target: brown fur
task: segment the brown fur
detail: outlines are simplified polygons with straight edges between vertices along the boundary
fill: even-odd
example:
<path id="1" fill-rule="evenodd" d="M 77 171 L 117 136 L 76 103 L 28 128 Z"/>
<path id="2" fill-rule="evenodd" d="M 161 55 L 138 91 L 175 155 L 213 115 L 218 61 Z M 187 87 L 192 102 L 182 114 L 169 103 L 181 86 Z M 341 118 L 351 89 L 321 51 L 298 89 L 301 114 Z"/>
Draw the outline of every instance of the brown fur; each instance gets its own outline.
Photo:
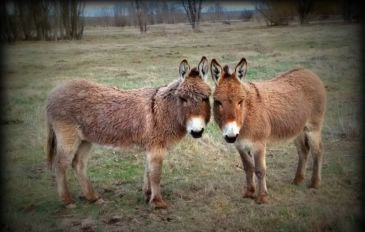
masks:
<path id="1" fill-rule="evenodd" d="M 293 182 L 297 184 L 303 182 L 306 162 L 309 150 L 311 150 L 314 160 L 311 187 L 318 188 L 320 184 L 321 174 L 322 147 L 321 142 L 321 131 L 326 105 L 326 92 L 323 84 L 316 74 L 306 69 L 294 69 L 282 74 L 271 80 L 256 82 L 246 82 L 242 80 L 248 68 L 244 57 L 237 66 L 234 73 L 227 73 L 227 68 L 222 69 L 216 60 L 212 61 L 211 66 L 212 76 L 216 83 L 216 88 L 213 95 L 215 101 L 213 109 L 215 120 L 222 130 L 227 123 L 235 121 L 238 125 L 239 131 L 235 144 L 241 156 L 247 180 L 247 189 L 243 197 L 252 197 L 255 191 L 254 172 L 259 180 L 259 192 L 257 198 L 257 203 L 264 203 L 268 201 L 265 175 L 266 171 L 265 153 L 267 143 L 281 141 L 295 138 L 295 144 L 298 150 L 299 158 L 297 172 Z M 237 77 L 241 74 L 241 78 Z"/>
<path id="2" fill-rule="evenodd" d="M 98 200 L 99 196 L 93 189 L 86 175 L 86 166 L 89 151 L 92 143 L 117 147 L 129 147 L 136 146 L 141 147 L 147 151 L 147 156 L 144 189 L 147 198 L 154 207 L 167 207 L 160 194 L 160 178 L 162 162 L 165 151 L 184 137 L 186 133 L 186 123 L 189 118 L 196 115 L 200 116 L 207 123 L 210 117 L 210 103 L 206 100 L 212 92 L 200 75 L 201 70 L 193 69 L 189 72 L 189 67 L 185 59 L 180 66 L 185 65 L 180 79 L 173 82 L 166 86 L 157 88 L 146 88 L 131 90 L 121 90 L 105 86 L 87 80 L 74 80 L 57 87 L 49 94 L 47 106 L 47 117 L 49 129 L 48 134 L 48 143 L 47 153 L 50 166 L 53 164 L 55 168 L 58 191 L 65 204 L 69 205 L 74 202 L 67 189 L 65 178 L 65 172 L 68 166 L 72 165 L 78 175 L 79 181 L 85 196 L 91 202 Z M 208 61 L 204 56 L 199 66 L 208 70 Z"/>

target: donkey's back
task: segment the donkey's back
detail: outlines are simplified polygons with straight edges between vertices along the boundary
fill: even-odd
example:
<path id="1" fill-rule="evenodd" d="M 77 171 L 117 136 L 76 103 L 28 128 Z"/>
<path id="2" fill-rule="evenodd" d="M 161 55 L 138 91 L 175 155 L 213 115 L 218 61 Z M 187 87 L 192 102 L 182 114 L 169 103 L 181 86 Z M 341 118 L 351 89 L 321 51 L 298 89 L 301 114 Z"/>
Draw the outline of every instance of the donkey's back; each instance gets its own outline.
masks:
<path id="1" fill-rule="evenodd" d="M 311 71 L 307 69 L 301 68 L 295 68 L 297 69 L 292 69 L 284 73 L 279 75 L 271 80 L 266 82 L 268 87 L 270 87 L 274 89 L 278 89 L 283 92 L 298 91 L 302 92 L 307 95 L 311 95 L 314 94 L 321 98 L 321 97 L 325 95 L 325 90 L 324 85 L 320 78 L 316 74 Z"/>
<path id="2" fill-rule="evenodd" d="M 275 140 L 275 138 L 295 136 L 304 126 L 320 128 L 323 120 L 326 106 L 326 93 L 324 85 L 317 75 L 310 71 L 305 69 L 293 69 L 269 81 L 257 82 L 255 84 L 263 96 L 266 112 L 270 119 L 271 129 L 271 138 Z"/>
<path id="3" fill-rule="evenodd" d="M 91 81 L 81 80 L 74 80 L 57 87 L 49 94 L 47 106 L 47 117 L 50 125 L 57 124 L 65 125 L 76 130 L 81 139 L 91 142 L 106 145 L 124 143 L 119 145 L 139 144 L 143 138 L 142 134 L 148 132 L 148 118 L 151 113 L 150 105 L 151 97 L 156 89 L 150 88 L 123 91 L 115 88 L 100 85 Z"/>

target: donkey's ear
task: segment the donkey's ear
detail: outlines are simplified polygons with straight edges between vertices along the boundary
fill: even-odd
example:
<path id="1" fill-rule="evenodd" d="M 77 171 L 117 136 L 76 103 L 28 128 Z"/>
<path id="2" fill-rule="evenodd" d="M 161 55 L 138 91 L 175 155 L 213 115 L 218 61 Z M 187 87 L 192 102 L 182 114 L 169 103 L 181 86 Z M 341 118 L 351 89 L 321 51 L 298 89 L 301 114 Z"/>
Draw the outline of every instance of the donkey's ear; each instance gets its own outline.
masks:
<path id="1" fill-rule="evenodd" d="M 237 65 L 235 69 L 235 74 L 237 78 L 241 81 L 243 80 L 246 75 L 247 71 L 247 62 L 245 58 L 242 58 L 238 64 Z"/>
<path id="2" fill-rule="evenodd" d="M 222 75 L 222 68 L 220 64 L 214 59 L 211 62 L 210 68 L 211 70 L 211 74 L 213 81 L 217 84 Z"/>
<path id="3" fill-rule="evenodd" d="M 190 67 L 186 59 L 185 59 L 181 61 L 179 68 L 179 74 L 181 79 L 186 79 L 184 78 L 188 75 L 190 68 Z"/>
<path id="4" fill-rule="evenodd" d="M 204 81 L 206 81 L 208 76 L 209 68 L 208 66 L 209 64 L 208 60 L 204 55 L 198 65 L 198 68 L 200 76 L 202 77 Z"/>

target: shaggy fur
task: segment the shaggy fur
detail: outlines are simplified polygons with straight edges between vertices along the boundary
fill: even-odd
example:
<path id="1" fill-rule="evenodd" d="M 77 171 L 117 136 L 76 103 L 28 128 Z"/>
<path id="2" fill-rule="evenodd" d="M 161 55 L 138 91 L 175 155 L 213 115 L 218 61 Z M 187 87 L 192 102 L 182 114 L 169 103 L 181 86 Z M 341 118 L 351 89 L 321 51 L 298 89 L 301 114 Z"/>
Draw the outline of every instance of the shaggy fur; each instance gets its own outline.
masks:
<path id="1" fill-rule="evenodd" d="M 229 142 L 235 142 L 236 147 L 240 154 L 246 174 L 247 188 L 244 197 L 254 197 L 255 190 L 254 173 L 257 177 L 259 189 L 257 199 L 258 204 L 268 202 L 268 197 L 266 185 L 266 164 L 265 160 L 266 144 L 272 142 L 277 142 L 294 138 L 299 156 L 298 168 L 293 183 L 298 184 L 304 180 L 305 168 L 309 149 L 313 156 L 313 173 L 310 187 L 318 188 L 320 184 L 322 155 L 321 132 L 326 104 L 326 92 L 323 84 L 316 74 L 306 69 L 294 69 L 282 74 L 271 80 L 258 82 L 247 82 L 243 81 L 247 68 L 247 61 L 243 58 L 238 64 L 233 73 L 227 73 L 228 68 L 222 68 L 214 58 L 211 63 L 211 71 L 213 79 L 216 83 L 216 88 L 213 94 L 215 100 L 213 110 L 215 120 L 222 130 L 229 123 L 235 122 L 238 129 L 236 133 L 225 138 Z"/>
<path id="2" fill-rule="evenodd" d="M 86 166 L 88 154 L 92 143 L 117 147 L 127 147 L 136 146 L 141 147 L 147 151 L 147 157 L 144 188 L 146 198 L 153 206 L 163 208 L 167 206 L 160 194 L 160 178 L 162 162 L 165 151 L 172 145 L 181 140 L 187 133 L 186 125 L 188 120 L 193 117 L 201 117 L 207 124 L 210 118 L 210 109 L 209 98 L 211 91 L 204 79 L 208 69 L 208 61 L 204 56 L 199 65 L 200 69 L 194 68 L 190 70 L 186 60 L 181 62 L 180 79 L 173 82 L 166 86 L 157 88 L 147 88 L 131 90 L 121 90 L 84 80 L 74 80 L 57 87 L 49 94 L 47 106 L 48 136 L 47 150 L 49 164 L 55 168 L 58 193 L 66 205 L 73 207 L 74 202 L 67 188 L 65 180 L 65 172 L 68 166 L 72 165 L 76 172 L 85 197 L 91 202 L 96 201 L 101 197 L 93 189 L 86 175 Z"/>

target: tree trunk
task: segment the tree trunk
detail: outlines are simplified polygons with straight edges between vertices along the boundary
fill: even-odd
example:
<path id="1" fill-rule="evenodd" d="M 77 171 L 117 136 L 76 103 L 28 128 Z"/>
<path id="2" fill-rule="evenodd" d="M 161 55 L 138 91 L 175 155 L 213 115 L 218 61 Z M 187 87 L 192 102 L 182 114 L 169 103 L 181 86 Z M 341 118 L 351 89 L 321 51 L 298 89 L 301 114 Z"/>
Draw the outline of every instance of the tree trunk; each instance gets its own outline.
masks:
<path id="1" fill-rule="evenodd" d="M 202 0 L 186 0 L 188 1 L 182 0 L 182 4 L 184 8 L 186 14 L 190 24 L 191 24 L 192 28 L 195 32 L 196 29 L 198 29 L 201 15 L 202 4 Z"/>
<path id="2" fill-rule="evenodd" d="M 308 16 L 310 13 L 312 9 L 313 1 L 311 0 L 298 0 L 298 5 L 297 9 L 299 18 L 299 21 L 301 25 L 307 23 Z"/>

